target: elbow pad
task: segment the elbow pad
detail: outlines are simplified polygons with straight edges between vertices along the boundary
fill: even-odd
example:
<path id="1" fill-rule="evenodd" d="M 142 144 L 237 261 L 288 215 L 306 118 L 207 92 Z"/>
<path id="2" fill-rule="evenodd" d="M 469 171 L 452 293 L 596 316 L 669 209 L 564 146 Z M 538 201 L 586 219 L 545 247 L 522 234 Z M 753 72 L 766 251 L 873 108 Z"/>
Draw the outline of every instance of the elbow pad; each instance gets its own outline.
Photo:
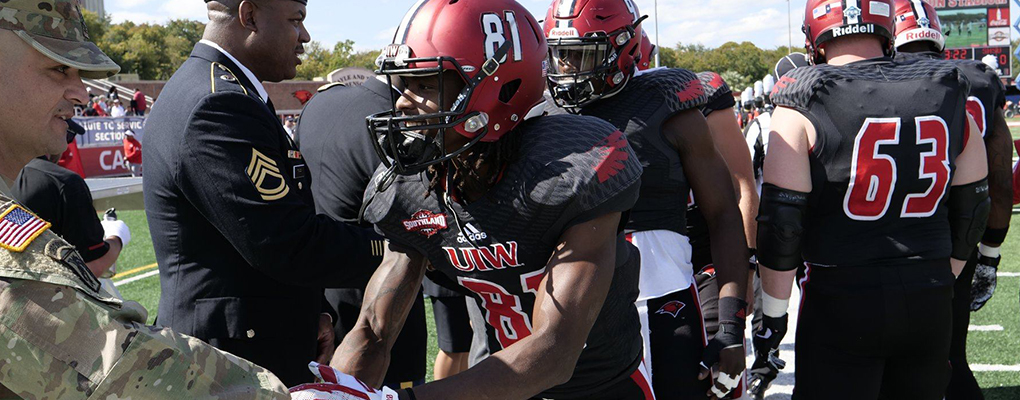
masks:
<path id="1" fill-rule="evenodd" d="M 987 178 L 967 185 L 951 187 L 949 201 L 949 218 L 952 241 L 952 250 L 951 257 L 960 260 L 967 260 L 984 233 L 991 207 Z"/>
<path id="2" fill-rule="evenodd" d="M 801 249 L 801 235 L 803 231 L 803 221 L 807 210 L 808 193 L 793 191 L 765 183 L 762 188 L 761 201 L 759 209 L 757 238 L 758 250 L 757 258 L 759 263 L 768 268 L 778 271 L 787 271 L 795 269 L 803 264 Z"/>

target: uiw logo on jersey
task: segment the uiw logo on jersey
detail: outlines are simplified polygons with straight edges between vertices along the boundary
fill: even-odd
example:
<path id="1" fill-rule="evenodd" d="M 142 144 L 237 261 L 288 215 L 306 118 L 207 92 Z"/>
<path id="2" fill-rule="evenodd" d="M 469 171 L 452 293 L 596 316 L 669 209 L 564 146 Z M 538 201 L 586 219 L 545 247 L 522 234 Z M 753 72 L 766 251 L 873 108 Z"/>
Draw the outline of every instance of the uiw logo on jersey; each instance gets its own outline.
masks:
<path id="1" fill-rule="evenodd" d="M 517 242 L 511 241 L 504 244 L 500 243 L 482 247 L 455 248 L 451 247 L 444 247 L 449 261 L 458 270 L 466 272 L 475 271 L 481 271 L 500 270 L 510 267 L 519 267 L 523 265 L 518 262 L 517 250 L 518 248 Z"/>
<path id="2" fill-rule="evenodd" d="M 437 214 L 427 210 L 420 210 L 412 215 L 411 219 L 402 221 L 402 222 L 408 232 L 419 232 L 427 237 L 431 237 L 440 231 L 447 228 L 446 215 L 441 213 Z"/>
<path id="3" fill-rule="evenodd" d="M 462 244 L 486 239 L 488 238 L 488 234 L 478 229 L 471 223 L 467 223 L 465 226 L 464 232 L 458 233 L 457 242 Z M 465 238 L 465 234 L 467 235 Z"/>

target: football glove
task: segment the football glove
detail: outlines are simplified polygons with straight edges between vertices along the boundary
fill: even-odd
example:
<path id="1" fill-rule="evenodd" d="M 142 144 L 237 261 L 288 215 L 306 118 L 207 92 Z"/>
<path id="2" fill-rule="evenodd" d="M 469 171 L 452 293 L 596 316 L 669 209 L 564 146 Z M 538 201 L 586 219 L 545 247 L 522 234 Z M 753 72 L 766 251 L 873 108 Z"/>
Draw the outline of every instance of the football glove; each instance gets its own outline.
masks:
<path id="1" fill-rule="evenodd" d="M 993 295 L 996 288 L 997 278 L 997 267 L 1001 259 L 1001 255 L 994 258 L 986 256 L 979 251 L 977 254 L 977 263 L 971 289 L 971 304 L 970 308 L 971 312 L 980 310 L 990 299 Z"/>
<path id="2" fill-rule="evenodd" d="M 745 365 L 745 356 L 743 350 L 743 345 L 746 308 L 746 302 L 740 299 L 732 297 L 724 297 L 719 299 L 719 329 L 704 351 L 701 365 L 702 369 L 698 379 L 703 379 L 712 374 L 713 371 L 718 371 L 718 376 L 714 379 L 714 383 L 710 390 L 710 394 L 718 398 L 724 398 L 741 384 Z"/>
<path id="3" fill-rule="evenodd" d="M 331 367 L 311 361 L 309 368 L 320 383 L 312 383 L 299 385 L 289 389 L 292 400 L 400 400 L 399 394 L 390 388 L 374 389 L 356 378 Z"/>
<path id="4" fill-rule="evenodd" d="M 779 318 L 775 318 L 764 315 L 760 326 L 756 331 L 752 340 L 755 352 L 755 359 L 749 372 L 750 376 L 750 382 L 747 390 L 754 400 L 764 399 L 765 393 L 773 381 L 778 375 L 779 370 L 785 368 L 786 362 L 779 358 L 779 346 L 787 331 L 788 313 Z"/>

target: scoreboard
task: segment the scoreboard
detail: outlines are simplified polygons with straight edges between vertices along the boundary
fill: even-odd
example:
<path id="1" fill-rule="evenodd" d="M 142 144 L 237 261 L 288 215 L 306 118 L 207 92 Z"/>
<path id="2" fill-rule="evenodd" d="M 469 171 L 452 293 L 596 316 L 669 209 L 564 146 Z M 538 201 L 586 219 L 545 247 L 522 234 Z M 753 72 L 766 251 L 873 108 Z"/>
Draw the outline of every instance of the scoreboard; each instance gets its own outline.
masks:
<path id="1" fill-rule="evenodd" d="M 962 59 L 982 61 L 986 56 L 994 56 L 1000 76 L 1011 76 L 1011 36 L 1009 0 L 925 0 L 936 8 L 946 41 L 945 58 L 958 60 Z"/>

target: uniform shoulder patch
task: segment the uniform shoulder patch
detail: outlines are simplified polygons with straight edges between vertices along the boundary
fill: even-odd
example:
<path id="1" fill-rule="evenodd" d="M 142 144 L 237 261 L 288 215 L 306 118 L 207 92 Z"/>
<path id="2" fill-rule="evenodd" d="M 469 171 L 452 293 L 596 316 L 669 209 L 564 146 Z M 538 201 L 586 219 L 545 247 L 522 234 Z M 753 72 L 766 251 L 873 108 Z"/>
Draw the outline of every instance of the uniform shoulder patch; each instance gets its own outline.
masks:
<path id="1" fill-rule="evenodd" d="M 37 216 L 20 205 L 12 204 L 0 213 L 0 247 L 13 252 L 22 252 L 41 234 L 52 225 L 51 224 Z"/>
<path id="2" fill-rule="evenodd" d="M 316 92 L 323 92 L 328 90 L 334 87 L 341 86 L 346 86 L 341 82 L 334 82 L 319 87 Z"/>
<path id="3" fill-rule="evenodd" d="M 801 110 L 806 110 L 814 93 L 816 86 L 823 79 L 823 74 L 818 71 L 819 67 L 827 67 L 827 64 L 822 66 L 802 67 L 790 71 L 776 82 L 770 95 L 771 100 L 776 105 Z"/>
<path id="4" fill-rule="evenodd" d="M 273 201 L 281 199 L 289 193 L 289 188 L 280 170 L 276 161 L 253 148 L 251 160 L 246 171 L 248 176 L 264 201 Z"/>
<path id="5" fill-rule="evenodd" d="M 689 70 L 678 68 L 665 68 L 648 74 L 646 80 L 661 92 L 671 111 L 676 112 L 699 108 L 708 103 L 709 98 L 708 93 L 697 75 Z"/>
<path id="6" fill-rule="evenodd" d="M 210 66 L 210 81 L 211 85 L 210 89 L 212 93 L 217 93 L 218 88 L 220 91 L 230 90 L 228 88 L 236 88 L 232 91 L 236 91 L 238 87 L 243 94 L 248 95 L 247 89 L 242 85 L 239 82 L 236 74 L 224 65 L 217 62 L 212 62 Z M 228 85 L 221 84 L 217 87 L 219 82 L 226 82 Z"/>
<path id="7" fill-rule="evenodd" d="M 710 71 L 705 71 L 697 74 L 702 85 L 710 102 L 723 95 L 730 94 L 731 90 L 727 83 L 718 73 Z"/>

